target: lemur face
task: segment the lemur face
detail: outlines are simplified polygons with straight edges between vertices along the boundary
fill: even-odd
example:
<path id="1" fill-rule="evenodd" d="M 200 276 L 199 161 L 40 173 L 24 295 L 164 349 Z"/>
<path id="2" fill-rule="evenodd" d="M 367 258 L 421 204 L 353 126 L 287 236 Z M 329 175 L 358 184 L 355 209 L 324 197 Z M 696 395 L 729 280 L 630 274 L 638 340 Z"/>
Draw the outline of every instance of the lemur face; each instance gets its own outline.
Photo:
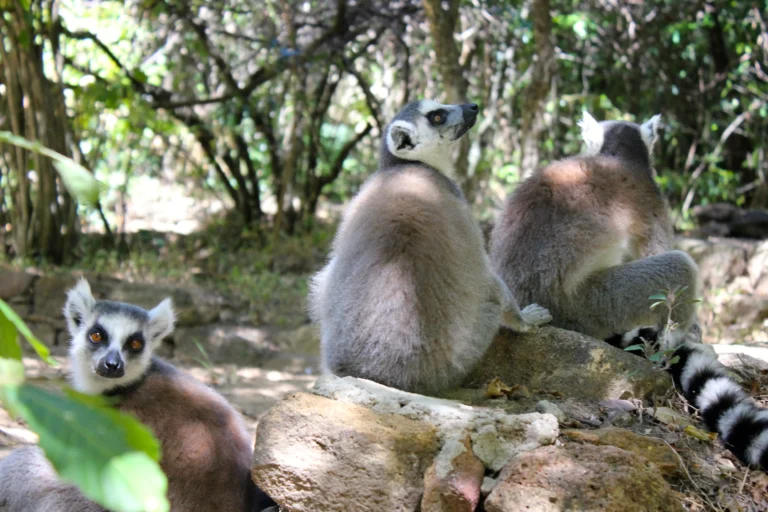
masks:
<path id="1" fill-rule="evenodd" d="M 87 281 L 81 280 L 69 293 L 64 310 L 71 336 L 70 355 L 72 366 L 72 384 L 78 391 L 94 394 L 129 385 L 140 379 L 150 365 L 152 350 L 173 330 L 174 316 L 170 299 L 166 299 L 150 311 L 128 304 L 108 301 L 95 301 Z"/>
<path id="2" fill-rule="evenodd" d="M 441 104 L 431 100 L 422 100 L 407 105 L 395 118 L 387 129 L 386 138 L 387 147 L 393 155 L 406 160 L 423 162 L 442 171 L 443 163 L 446 157 L 450 158 L 451 148 L 476 122 L 479 109 L 476 104 L 451 105 Z"/>

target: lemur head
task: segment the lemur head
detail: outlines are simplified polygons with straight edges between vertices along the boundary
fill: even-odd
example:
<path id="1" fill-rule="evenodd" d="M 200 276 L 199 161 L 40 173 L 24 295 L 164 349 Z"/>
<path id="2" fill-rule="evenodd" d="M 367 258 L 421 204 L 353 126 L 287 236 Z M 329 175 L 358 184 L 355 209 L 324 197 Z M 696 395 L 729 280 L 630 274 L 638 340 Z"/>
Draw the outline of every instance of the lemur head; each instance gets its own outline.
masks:
<path id="1" fill-rule="evenodd" d="M 452 147 L 476 122 L 479 109 L 477 104 L 448 105 L 425 99 L 406 105 L 385 129 L 381 149 L 380 169 L 402 160 L 422 162 L 448 175 L 452 172 Z"/>
<path id="2" fill-rule="evenodd" d="M 650 166 L 653 147 L 658 138 L 658 132 L 661 116 L 657 114 L 641 125 L 622 121 L 609 121 L 597 122 L 586 110 L 579 124 L 583 138 L 586 144 L 586 156 L 592 156 L 597 155 L 614 156 L 636 161 Z"/>
<path id="3" fill-rule="evenodd" d="M 98 394 L 129 385 L 141 379 L 151 363 L 151 354 L 163 338 L 172 332 L 175 320 L 170 298 L 164 300 L 150 311 L 125 303 L 95 300 L 86 279 L 81 279 L 76 286 L 69 291 L 64 312 L 71 338 L 70 355 L 72 368 L 71 379 L 74 388 L 84 393 Z"/>

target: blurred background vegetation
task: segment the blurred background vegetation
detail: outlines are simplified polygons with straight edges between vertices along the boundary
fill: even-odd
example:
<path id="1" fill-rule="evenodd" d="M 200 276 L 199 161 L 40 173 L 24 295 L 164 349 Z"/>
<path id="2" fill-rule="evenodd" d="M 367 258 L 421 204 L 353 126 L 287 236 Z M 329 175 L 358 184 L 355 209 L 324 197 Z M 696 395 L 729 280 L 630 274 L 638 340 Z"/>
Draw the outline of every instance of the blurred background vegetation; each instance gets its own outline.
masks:
<path id="1" fill-rule="evenodd" d="M 456 156 L 458 177 L 481 221 L 489 220 L 516 183 L 537 165 L 581 151 L 577 122 L 586 108 L 598 119 L 643 120 L 662 112 L 664 131 L 655 155 L 659 182 L 674 211 L 678 229 L 691 228 L 693 206 L 724 201 L 748 208 L 768 207 L 768 140 L 768 1 L 588 0 L 209 0 L 3 0 L 0 22 L 0 128 L 42 143 L 90 168 L 106 187 L 95 209 L 76 205 L 47 159 L 4 144 L 0 152 L 0 258 L 27 264 L 75 266 L 139 279 L 206 280 L 221 286 L 269 296 L 281 288 L 275 282 L 288 278 L 288 287 L 303 295 L 307 282 L 289 276 L 316 267 L 325 255 L 341 207 L 375 168 L 380 134 L 388 119 L 408 101 L 430 96 L 447 102 L 474 101 L 481 105 L 481 119 Z"/>

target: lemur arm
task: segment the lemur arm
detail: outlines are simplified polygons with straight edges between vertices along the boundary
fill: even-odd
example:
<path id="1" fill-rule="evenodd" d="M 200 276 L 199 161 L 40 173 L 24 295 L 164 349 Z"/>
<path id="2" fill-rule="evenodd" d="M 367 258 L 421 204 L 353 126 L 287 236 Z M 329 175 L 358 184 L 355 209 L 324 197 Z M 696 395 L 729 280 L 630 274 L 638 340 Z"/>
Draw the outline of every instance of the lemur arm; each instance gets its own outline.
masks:
<path id="1" fill-rule="evenodd" d="M 552 320 L 552 316 L 548 310 L 536 304 L 532 304 L 527 306 L 521 310 L 517 301 L 505 282 L 495 273 L 492 273 L 501 298 L 502 310 L 502 316 L 501 323 L 503 326 L 518 332 L 527 332 L 536 327 L 546 324 Z"/>

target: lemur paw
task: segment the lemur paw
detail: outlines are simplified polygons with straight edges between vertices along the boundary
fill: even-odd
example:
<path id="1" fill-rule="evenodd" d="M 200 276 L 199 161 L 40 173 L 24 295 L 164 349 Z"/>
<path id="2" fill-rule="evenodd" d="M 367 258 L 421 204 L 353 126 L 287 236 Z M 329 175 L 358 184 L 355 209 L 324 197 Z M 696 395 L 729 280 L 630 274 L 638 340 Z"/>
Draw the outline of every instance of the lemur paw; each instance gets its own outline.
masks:
<path id="1" fill-rule="evenodd" d="M 548 309 L 545 308 L 536 304 L 531 304 L 522 309 L 522 316 L 526 323 L 530 324 L 533 326 L 538 327 L 546 324 L 552 321 L 553 318 Z"/>

